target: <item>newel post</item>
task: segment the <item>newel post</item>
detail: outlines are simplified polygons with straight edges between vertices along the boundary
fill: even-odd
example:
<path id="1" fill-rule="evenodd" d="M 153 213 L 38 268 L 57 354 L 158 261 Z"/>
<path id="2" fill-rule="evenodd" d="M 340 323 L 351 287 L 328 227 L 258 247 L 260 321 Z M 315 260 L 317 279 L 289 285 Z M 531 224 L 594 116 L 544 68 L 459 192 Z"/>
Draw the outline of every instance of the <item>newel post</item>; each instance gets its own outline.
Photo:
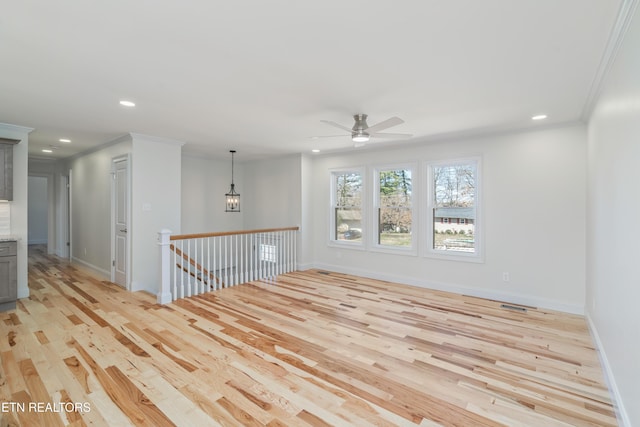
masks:
<path id="1" fill-rule="evenodd" d="M 172 302 L 172 297 L 170 289 L 170 238 L 171 230 L 163 229 L 158 234 L 158 244 L 160 248 L 160 256 L 161 260 L 160 267 L 161 271 L 160 272 L 161 282 L 159 291 L 157 295 L 157 304 L 166 304 Z"/>

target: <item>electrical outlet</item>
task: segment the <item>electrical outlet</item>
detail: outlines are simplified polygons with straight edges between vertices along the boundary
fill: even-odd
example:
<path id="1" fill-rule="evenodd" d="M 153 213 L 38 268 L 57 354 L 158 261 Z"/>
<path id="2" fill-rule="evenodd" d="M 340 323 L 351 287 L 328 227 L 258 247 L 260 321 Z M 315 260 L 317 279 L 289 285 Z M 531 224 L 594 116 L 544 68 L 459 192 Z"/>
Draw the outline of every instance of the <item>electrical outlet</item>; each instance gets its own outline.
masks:
<path id="1" fill-rule="evenodd" d="M 508 282 L 510 281 L 510 277 L 509 272 L 503 272 L 502 276 L 503 282 Z"/>

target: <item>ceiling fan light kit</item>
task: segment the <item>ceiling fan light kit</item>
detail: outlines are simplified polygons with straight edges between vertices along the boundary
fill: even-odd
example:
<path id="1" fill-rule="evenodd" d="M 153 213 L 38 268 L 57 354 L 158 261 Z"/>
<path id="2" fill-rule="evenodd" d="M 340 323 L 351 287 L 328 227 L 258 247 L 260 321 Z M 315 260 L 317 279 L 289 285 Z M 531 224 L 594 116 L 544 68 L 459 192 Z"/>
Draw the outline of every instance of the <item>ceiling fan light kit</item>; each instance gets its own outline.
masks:
<path id="1" fill-rule="evenodd" d="M 357 132 L 359 133 L 354 132 L 353 134 L 352 132 L 352 141 L 357 143 L 370 141 L 369 140 L 369 136 L 367 133 L 363 132 Z"/>

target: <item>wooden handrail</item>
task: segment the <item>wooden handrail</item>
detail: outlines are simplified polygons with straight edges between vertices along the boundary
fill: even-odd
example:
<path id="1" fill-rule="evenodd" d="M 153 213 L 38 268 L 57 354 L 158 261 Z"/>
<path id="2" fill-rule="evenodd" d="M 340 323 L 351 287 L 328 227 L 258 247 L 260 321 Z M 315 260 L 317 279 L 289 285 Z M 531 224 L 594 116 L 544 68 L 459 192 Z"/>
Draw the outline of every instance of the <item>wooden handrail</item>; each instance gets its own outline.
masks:
<path id="1" fill-rule="evenodd" d="M 170 236 L 170 241 L 212 237 L 249 234 L 262 233 L 282 231 L 298 231 L 300 227 L 296 226 L 294 227 L 276 228 L 262 229 L 246 230 L 223 232 L 201 233 L 195 234 L 173 235 Z"/>

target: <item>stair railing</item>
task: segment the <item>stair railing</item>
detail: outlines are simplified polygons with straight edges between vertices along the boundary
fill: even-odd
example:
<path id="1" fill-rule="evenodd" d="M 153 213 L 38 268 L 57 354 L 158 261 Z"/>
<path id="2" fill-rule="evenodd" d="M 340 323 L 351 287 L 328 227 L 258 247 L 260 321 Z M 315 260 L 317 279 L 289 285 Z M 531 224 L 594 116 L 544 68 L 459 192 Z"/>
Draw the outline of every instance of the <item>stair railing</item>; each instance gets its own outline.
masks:
<path id="1" fill-rule="evenodd" d="M 265 280 L 274 281 L 278 275 L 297 270 L 297 233 L 299 227 L 279 228 L 179 235 L 172 235 L 170 230 L 161 230 L 158 234 L 158 243 L 160 247 L 161 267 L 161 287 L 158 294 L 158 303 L 163 304 L 182 298 L 188 297 L 252 281 Z"/>

